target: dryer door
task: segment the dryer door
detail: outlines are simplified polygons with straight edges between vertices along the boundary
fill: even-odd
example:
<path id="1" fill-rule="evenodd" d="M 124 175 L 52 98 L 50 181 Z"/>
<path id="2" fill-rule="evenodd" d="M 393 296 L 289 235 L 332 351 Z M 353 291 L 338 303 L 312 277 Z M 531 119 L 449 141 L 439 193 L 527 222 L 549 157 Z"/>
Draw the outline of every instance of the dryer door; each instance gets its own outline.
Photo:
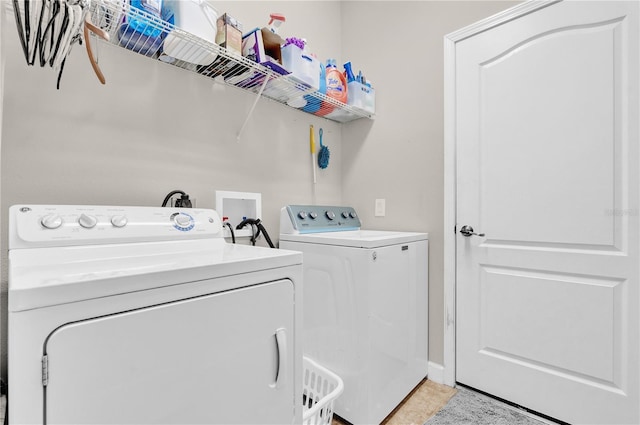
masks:
<path id="1" fill-rule="evenodd" d="M 276 282 L 199 297 L 64 325 L 50 335 L 45 347 L 48 364 L 48 382 L 45 388 L 45 424 L 138 424 L 291 423 L 293 419 L 294 388 L 293 381 L 293 341 L 285 340 L 293 335 L 293 285 L 290 280 Z"/>

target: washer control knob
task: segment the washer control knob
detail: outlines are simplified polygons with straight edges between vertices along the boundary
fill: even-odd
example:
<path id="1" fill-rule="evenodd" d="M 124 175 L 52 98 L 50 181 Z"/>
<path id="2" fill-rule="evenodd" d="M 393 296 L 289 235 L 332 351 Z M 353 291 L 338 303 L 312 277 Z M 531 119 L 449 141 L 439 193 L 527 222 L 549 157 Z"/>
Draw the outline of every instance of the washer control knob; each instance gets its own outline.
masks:
<path id="1" fill-rule="evenodd" d="M 347 211 L 343 211 L 341 214 L 341 215 L 344 219 L 348 219 L 349 217 L 349 213 Z"/>
<path id="2" fill-rule="evenodd" d="M 83 213 L 83 214 L 80 215 L 78 219 L 78 223 L 83 227 L 89 229 L 95 227 L 97 223 L 97 221 L 96 217 L 89 215 Z"/>
<path id="3" fill-rule="evenodd" d="M 355 219 L 356 217 L 357 219 L 357 215 L 355 211 L 351 211 L 349 214 L 351 218 Z"/>
<path id="4" fill-rule="evenodd" d="M 184 228 L 185 227 L 189 227 L 191 223 L 191 217 L 187 215 L 183 214 L 179 214 L 175 216 L 174 220 L 177 225 Z"/>
<path id="5" fill-rule="evenodd" d="M 111 218 L 111 223 L 114 227 L 121 228 L 125 226 L 128 222 L 128 220 L 126 216 L 122 215 L 116 215 Z"/>
<path id="6" fill-rule="evenodd" d="M 330 220 L 334 220 L 336 216 L 334 212 L 329 210 L 330 211 L 326 211 L 325 216 Z"/>
<path id="7" fill-rule="evenodd" d="M 63 224 L 63 220 L 62 219 L 59 215 L 55 214 L 50 214 L 48 215 L 47 215 L 41 219 L 41 224 L 44 228 L 51 229 L 55 229 L 59 227 Z"/>
<path id="8" fill-rule="evenodd" d="M 309 213 L 309 216 L 310 218 L 315 220 L 318 216 L 318 214 L 317 213 L 312 211 L 312 212 Z"/>
<path id="9" fill-rule="evenodd" d="M 298 213 L 298 217 L 303 220 L 307 218 L 308 214 L 304 211 L 301 211 Z"/>

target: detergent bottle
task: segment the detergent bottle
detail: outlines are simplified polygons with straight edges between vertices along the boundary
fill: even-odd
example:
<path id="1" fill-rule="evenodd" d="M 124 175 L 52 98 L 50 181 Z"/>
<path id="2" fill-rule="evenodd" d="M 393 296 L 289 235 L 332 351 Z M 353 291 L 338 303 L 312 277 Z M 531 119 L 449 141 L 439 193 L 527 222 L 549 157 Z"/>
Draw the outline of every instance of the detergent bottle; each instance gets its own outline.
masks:
<path id="1" fill-rule="evenodd" d="M 343 73 L 338 70 L 335 59 L 330 59 L 327 61 L 326 72 L 326 84 L 327 96 L 335 99 L 343 103 L 347 103 L 347 86 L 346 79 Z"/>
<path id="2" fill-rule="evenodd" d="M 335 59 L 329 59 L 327 62 L 325 71 L 326 89 L 326 96 L 346 104 L 348 99 L 347 94 L 347 86 L 346 79 L 343 73 L 338 70 Z M 320 110 L 315 114 L 318 115 L 323 116 L 333 111 L 335 107 L 331 104 L 325 101 L 323 101 Z"/>

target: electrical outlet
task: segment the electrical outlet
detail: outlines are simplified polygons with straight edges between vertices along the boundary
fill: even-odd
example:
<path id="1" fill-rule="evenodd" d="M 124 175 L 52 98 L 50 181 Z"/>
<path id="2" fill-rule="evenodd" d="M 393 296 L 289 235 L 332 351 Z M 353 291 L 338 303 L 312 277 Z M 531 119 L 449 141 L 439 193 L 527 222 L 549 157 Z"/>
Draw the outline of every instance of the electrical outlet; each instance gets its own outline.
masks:
<path id="1" fill-rule="evenodd" d="M 374 215 L 377 217 L 384 217 L 386 213 L 386 207 L 385 203 L 386 203 L 385 199 L 376 199 L 375 202 L 375 208 Z"/>

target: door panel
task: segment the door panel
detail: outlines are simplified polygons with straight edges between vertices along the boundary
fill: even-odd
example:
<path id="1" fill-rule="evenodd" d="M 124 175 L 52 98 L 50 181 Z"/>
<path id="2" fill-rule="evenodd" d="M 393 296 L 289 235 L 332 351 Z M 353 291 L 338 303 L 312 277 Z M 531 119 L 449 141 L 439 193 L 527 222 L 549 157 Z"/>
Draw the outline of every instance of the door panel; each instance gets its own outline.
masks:
<path id="1" fill-rule="evenodd" d="M 479 65 L 480 117 L 480 190 L 483 206 L 481 220 L 483 230 L 499 240 L 614 247 L 615 239 L 615 217 L 602 212 L 622 209 L 623 200 L 614 196 L 621 183 L 614 173 L 616 163 L 621 164 L 621 134 L 616 134 L 615 115 L 621 111 L 621 96 L 614 83 L 621 78 L 621 51 L 610 49 L 621 30 L 620 20 L 581 27 L 560 28 L 533 38 Z M 574 56 L 576 60 L 562 60 Z"/>
<path id="2" fill-rule="evenodd" d="M 45 347 L 49 365 L 49 383 L 45 388 L 46 424 L 134 424 L 291 423 L 293 419 L 293 342 L 291 338 L 293 326 L 293 284 L 286 280 L 171 303 L 65 325 L 51 333 Z"/>
<path id="3" fill-rule="evenodd" d="M 481 305 L 480 345 L 484 352 L 498 354 L 508 361 L 521 362 L 533 367 L 542 367 L 572 376 L 598 380 L 609 383 L 614 383 L 613 365 L 619 364 L 613 353 L 619 352 L 614 345 L 614 336 L 611 330 L 621 325 L 619 315 L 622 289 L 620 281 L 593 278 L 586 276 L 574 276 L 534 270 L 513 269 L 502 267 L 482 267 L 480 279 Z M 517 321 L 517 327 L 511 322 L 514 317 Z M 522 336 L 540 336 L 536 338 Z"/>
<path id="4" fill-rule="evenodd" d="M 456 88 L 457 228 L 469 224 L 486 237 L 457 235 L 456 332 L 456 379 L 460 382 L 570 423 L 640 423 L 638 349 L 640 295 L 638 261 L 640 255 L 638 197 L 639 191 L 638 106 L 638 2 L 593 2 L 562 2 L 549 5 L 456 43 Z"/>

